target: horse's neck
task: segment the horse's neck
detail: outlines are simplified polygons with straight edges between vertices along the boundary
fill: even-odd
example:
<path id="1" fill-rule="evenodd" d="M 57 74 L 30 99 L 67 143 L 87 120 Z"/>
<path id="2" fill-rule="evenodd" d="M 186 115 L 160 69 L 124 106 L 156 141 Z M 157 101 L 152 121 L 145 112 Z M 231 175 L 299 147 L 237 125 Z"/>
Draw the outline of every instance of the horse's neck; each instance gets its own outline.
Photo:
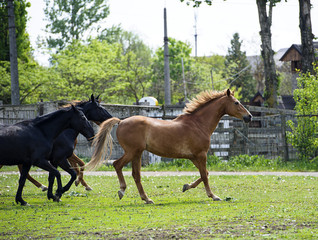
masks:
<path id="1" fill-rule="evenodd" d="M 63 131 L 64 136 L 73 141 L 73 140 L 75 141 L 79 134 L 79 132 L 71 128 L 69 128 Z"/>
<path id="2" fill-rule="evenodd" d="M 70 112 L 68 111 L 64 111 L 60 110 L 43 116 L 39 118 L 35 124 L 35 126 L 39 128 L 43 133 L 46 137 L 53 140 L 54 139 L 65 129 L 69 127 Z"/>
<path id="3" fill-rule="evenodd" d="M 199 121 L 201 126 L 205 132 L 209 133 L 211 135 L 216 128 L 221 118 L 224 116 L 225 112 L 225 105 L 224 101 L 222 98 L 218 99 L 217 99 L 198 110 L 195 114 L 197 121 Z"/>

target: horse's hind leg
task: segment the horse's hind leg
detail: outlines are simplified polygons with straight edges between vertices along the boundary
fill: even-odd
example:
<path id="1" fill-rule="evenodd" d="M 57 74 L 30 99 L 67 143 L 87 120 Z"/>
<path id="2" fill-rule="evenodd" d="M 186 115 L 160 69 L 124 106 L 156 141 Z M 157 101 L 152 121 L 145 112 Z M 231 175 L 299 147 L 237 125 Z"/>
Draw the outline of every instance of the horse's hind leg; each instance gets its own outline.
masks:
<path id="1" fill-rule="evenodd" d="M 42 189 L 42 191 L 46 191 L 48 189 L 47 187 L 36 180 L 28 174 L 27 177 L 27 179 L 37 187 Z M 21 174 L 22 171 L 22 165 L 18 165 L 18 167 Z"/>
<path id="2" fill-rule="evenodd" d="M 120 190 L 118 191 L 118 195 L 121 200 L 123 198 L 126 188 L 126 183 L 122 172 L 122 168 L 128 163 L 131 161 L 131 158 L 125 153 L 122 157 L 118 159 L 113 162 L 113 165 L 116 171 L 117 175 L 120 185 Z"/>
<path id="3" fill-rule="evenodd" d="M 150 204 L 155 203 L 149 198 L 145 192 L 141 183 L 141 153 L 135 156 L 132 162 L 132 175 L 136 184 L 138 190 L 141 198 L 143 200 L 148 204 Z"/>
<path id="4" fill-rule="evenodd" d="M 77 174 L 77 178 L 75 182 L 76 187 L 80 182 L 83 185 L 87 191 L 93 190 L 85 181 L 83 178 L 84 173 L 84 169 L 83 166 L 85 166 L 85 162 L 83 161 L 79 158 L 73 153 L 73 155 L 69 158 L 68 159 L 70 163 L 76 172 Z M 78 167 L 79 166 L 81 167 Z"/>

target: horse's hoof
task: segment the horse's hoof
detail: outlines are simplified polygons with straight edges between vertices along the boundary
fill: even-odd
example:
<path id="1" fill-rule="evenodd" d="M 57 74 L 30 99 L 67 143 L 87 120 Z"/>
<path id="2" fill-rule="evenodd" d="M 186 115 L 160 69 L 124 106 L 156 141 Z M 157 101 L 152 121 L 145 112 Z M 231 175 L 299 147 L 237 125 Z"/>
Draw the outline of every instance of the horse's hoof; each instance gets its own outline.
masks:
<path id="1" fill-rule="evenodd" d="M 48 190 L 48 188 L 46 186 L 42 185 L 40 187 L 43 192 Z"/>
<path id="2" fill-rule="evenodd" d="M 120 190 L 119 189 L 118 194 L 120 201 L 122 199 L 124 195 L 124 191 Z"/>
<path id="3" fill-rule="evenodd" d="M 189 184 L 185 184 L 183 187 L 183 191 L 182 189 L 183 192 L 187 191 L 190 187 Z"/>
<path id="4" fill-rule="evenodd" d="M 75 183 L 76 188 L 79 184 L 79 181 L 77 179 L 75 182 Z"/>
<path id="5" fill-rule="evenodd" d="M 21 203 L 21 206 L 30 206 L 27 202 L 23 201 L 19 202 Z"/>
<path id="6" fill-rule="evenodd" d="M 146 200 L 146 204 L 154 204 L 154 203 L 151 199 L 147 199 L 149 200 Z"/>
<path id="7" fill-rule="evenodd" d="M 53 198 L 53 202 L 61 202 L 61 199 L 58 197 L 56 196 Z"/>
<path id="8" fill-rule="evenodd" d="M 92 191 L 93 189 L 89 186 L 88 186 L 84 188 L 86 189 L 84 190 L 88 191 Z"/>
<path id="9" fill-rule="evenodd" d="M 217 196 L 214 196 L 213 199 L 213 201 L 222 201 L 222 199 Z"/>

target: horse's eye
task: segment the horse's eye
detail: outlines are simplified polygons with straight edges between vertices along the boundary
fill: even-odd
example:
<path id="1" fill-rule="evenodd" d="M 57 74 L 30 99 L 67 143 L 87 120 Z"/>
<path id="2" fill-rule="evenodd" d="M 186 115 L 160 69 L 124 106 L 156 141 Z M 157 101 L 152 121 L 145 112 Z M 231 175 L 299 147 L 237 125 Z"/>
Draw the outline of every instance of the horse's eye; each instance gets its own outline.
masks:
<path id="1" fill-rule="evenodd" d="M 239 102 L 235 102 L 235 105 L 239 105 Z"/>

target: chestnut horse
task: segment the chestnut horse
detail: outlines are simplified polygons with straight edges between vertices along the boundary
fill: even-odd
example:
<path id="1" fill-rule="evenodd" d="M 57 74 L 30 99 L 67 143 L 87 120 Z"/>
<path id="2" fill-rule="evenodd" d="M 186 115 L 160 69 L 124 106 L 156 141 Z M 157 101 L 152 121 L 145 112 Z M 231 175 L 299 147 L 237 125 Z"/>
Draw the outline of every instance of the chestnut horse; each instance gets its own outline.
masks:
<path id="1" fill-rule="evenodd" d="M 183 191 L 194 188 L 203 181 L 207 195 L 216 201 L 221 199 L 211 192 L 208 180 L 208 172 L 206 167 L 207 153 L 210 146 L 210 139 L 212 134 L 221 118 L 226 114 L 244 120 L 244 122 L 251 122 L 252 116 L 249 111 L 234 97 L 234 94 L 229 89 L 221 92 L 205 91 L 196 96 L 191 102 L 186 105 L 184 112 L 172 121 L 160 120 L 142 116 L 134 116 L 121 120 L 117 118 L 111 118 L 102 123 L 100 128 L 93 141 L 94 151 L 91 161 L 85 166 L 90 169 L 94 168 L 99 164 L 101 159 L 111 155 L 112 142 L 110 132 L 114 125 L 119 124 L 116 133 L 119 143 L 124 150 L 124 155 L 120 158 L 114 161 L 113 165 L 116 171 L 120 185 L 120 189 L 118 193 L 120 199 L 124 196 L 126 185 L 122 170 L 127 163 L 132 162 L 132 174 L 139 192 L 141 199 L 148 203 L 154 203 L 144 191 L 141 181 L 141 156 L 143 151 L 146 150 L 160 156 L 172 158 L 185 158 L 190 159 L 200 172 L 200 178 L 194 182 L 183 186 Z"/>

